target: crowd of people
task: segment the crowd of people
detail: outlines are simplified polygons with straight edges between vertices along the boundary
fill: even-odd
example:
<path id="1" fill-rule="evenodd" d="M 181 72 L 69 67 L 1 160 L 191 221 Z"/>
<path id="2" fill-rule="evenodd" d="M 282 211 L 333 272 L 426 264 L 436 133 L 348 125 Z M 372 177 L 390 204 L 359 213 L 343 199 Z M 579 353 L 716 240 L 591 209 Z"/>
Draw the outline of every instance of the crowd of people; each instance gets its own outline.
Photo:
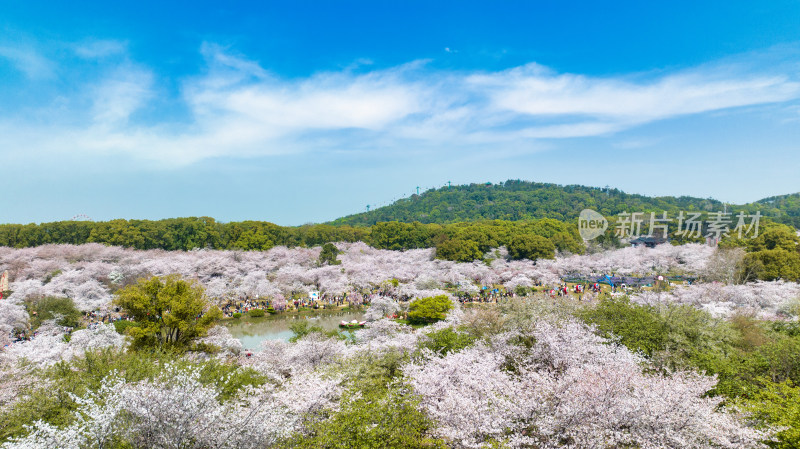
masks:
<path id="1" fill-rule="evenodd" d="M 242 297 L 227 300 L 221 307 L 224 317 L 231 318 L 238 314 L 242 315 L 253 310 L 264 310 L 265 312 L 276 313 L 288 311 L 298 311 L 302 309 L 317 309 L 366 306 L 376 297 L 388 297 L 400 302 L 406 302 L 413 299 L 411 295 L 395 293 L 391 288 L 377 287 L 368 291 L 356 292 L 349 292 L 342 294 L 330 294 L 324 293 L 316 297 L 294 294 L 289 299 L 277 298 L 256 298 Z"/>

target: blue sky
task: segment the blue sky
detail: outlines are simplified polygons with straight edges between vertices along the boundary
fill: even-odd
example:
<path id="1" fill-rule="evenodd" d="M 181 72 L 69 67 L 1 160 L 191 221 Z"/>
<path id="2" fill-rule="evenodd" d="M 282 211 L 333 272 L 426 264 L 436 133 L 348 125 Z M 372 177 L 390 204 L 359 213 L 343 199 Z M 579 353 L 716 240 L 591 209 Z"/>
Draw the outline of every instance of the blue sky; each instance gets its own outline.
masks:
<path id="1" fill-rule="evenodd" d="M 324 221 L 355 212 L 446 183 L 497 182 L 509 179 L 616 187 L 632 193 L 712 197 L 735 204 L 800 190 L 800 1 L 740 2 L 259 2 L 222 5 L 218 2 L 25 2 L 0 0 L 0 153 L 3 169 L 1 222 L 44 222 L 85 214 L 94 219 L 211 216 L 223 221 L 254 219 L 289 225 Z"/>

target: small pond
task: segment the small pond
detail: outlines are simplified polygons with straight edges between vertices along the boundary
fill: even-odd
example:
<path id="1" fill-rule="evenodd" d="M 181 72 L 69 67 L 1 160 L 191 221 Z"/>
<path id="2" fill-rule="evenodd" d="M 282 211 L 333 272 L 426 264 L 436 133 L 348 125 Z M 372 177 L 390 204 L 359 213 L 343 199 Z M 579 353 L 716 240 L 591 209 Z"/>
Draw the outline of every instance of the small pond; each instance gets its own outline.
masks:
<path id="1" fill-rule="evenodd" d="M 288 340 L 293 334 L 289 327 L 293 323 L 299 320 L 307 320 L 310 326 L 319 326 L 326 330 L 338 330 L 340 321 L 362 320 L 365 312 L 347 311 L 316 311 L 299 314 L 280 314 L 258 318 L 243 317 L 237 320 L 228 320 L 225 324 L 233 335 L 241 341 L 244 349 L 257 350 L 263 340 Z"/>

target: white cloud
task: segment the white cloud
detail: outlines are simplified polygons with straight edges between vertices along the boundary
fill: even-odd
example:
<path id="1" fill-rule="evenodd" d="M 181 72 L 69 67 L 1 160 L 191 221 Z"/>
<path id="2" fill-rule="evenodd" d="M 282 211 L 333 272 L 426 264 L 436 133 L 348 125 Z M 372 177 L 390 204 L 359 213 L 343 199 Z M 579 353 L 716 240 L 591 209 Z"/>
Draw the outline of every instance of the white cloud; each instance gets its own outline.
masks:
<path id="1" fill-rule="evenodd" d="M 153 75 L 148 71 L 127 65 L 121 67 L 101 83 L 92 89 L 91 96 L 94 100 L 92 111 L 92 119 L 95 125 L 105 125 L 126 124 L 131 114 L 138 110 L 152 98 L 152 89 Z"/>
<path id="2" fill-rule="evenodd" d="M 295 79 L 280 79 L 258 64 L 211 43 L 201 48 L 208 67 L 204 73 L 181 81 L 181 97 L 165 99 L 158 95 L 155 73 L 127 62 L 105 72 L 101 81 L 90 81 L 79 94 L 91 99 L 89 108 L 77 100 L 70 103 L 62 123 L 0 122 L 1 127 L 17 131 L 0 138 L 0 148 L 15 149 L 23 143 L 34 152 L 125 154 L 171 167 L 216 157 L 250 157 L 320 150 L 346 151 L 351 149 L 382 151 L 467 149 L 478 152 L 502 146 L 516 151 L 543 147 L 538 140 L 611 135 L 648 122 L 738 107 L 790 101 L 800 97 L 800 85 L 790 72 L 755 70 L 742 66 L 708 65 L 678 72 L 644 76 L 602 77 L 557 73 L 535 63 L 499 72 L 479 73 L 444 72 L 430 69 L 421 61 L 394 68 L 356 71 L 352 68 Z M 168 103 L 186 112 L 181 117 L 158 113 L 152 102 Z M 136 120 L 146 112 L 161 120 Z M 105 54 L 100 44 L 91 55 Z"/>
<path id="3" fill-rule="evenodd" d="M 642 123 L 680 115 L 692 114 L 740 106 L 785 101 L 797 97 L 800 90 L 800 83 L 790 80 L 787 75 L 743 74 L 732 73 L 727 77 L 713 71 L 697 70 L 667 75 L 657 79 L 640 82 L 609 78 L 594 78 L 580 75 L 551 73 L 534 64 L 499 73 L 472 77 L 469 82 L 478 90 L 489 94 L 493 107 L 534 116 L 566 116 L 573 115 L 607 119 L 625 123 Z"/>
<path id="4" fill-rule="evenodd" d="M 34 79 L 49 78 L 53 76 L 54 72 L 54 68 L 52 63 L 32 48 L 27 48 L 7 46 L 0 46 L 0 57 L 7 59 L 12 62 L 17 69 L 23 72 L 30 78 Z"/>
<path id="5" fill-rule="evenodd" d="M 80 43 L 74 46 L 74 50 L 77 55 L 83 58 L 90 59 L 98 59 L 116 55 L 127 54 L 127 42 L 112 40 L 91 40 Z"/>

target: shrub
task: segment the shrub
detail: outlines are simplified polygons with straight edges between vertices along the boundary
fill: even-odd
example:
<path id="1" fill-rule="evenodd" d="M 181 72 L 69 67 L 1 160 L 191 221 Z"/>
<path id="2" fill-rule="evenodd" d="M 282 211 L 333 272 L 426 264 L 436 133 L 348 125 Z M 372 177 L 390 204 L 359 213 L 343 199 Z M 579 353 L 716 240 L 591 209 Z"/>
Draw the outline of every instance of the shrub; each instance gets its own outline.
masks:
<path id="1" fill-rule="evenodd" d="M 281 446 L 285 448 L 314 449 L 320 448 L 333 449 L 366 448 L 399 449 L 443 449 L 447 447 L 443 441 L 430 437 L 436 425 L 419 407 L 419 397 L 410 393 L 407 385 L 397 380 L 402 374 L 401 367 L 404 361 L 403 355 L 393 350 L 380 355 L 370 354 L 363 358 L 353 360 L 351 368 L 354 375 L 342 397 L 338 408 L 327 420 L 309 420 L 307 431 L 295 434 Z"/>
<path id="2" fill-rule="evenodd" d="M 264 317 L 266 313 L 264 310 L 260 309 L 253 309 L 249 311 L 248 310 L 248 315 L 255 318 L 258 317 Z"/>
<path id="3" fill-rule="evenodd" d="M 232 316 L 234 319 L 238 319 L 241 318 L 242 314 L 238 312 L 236 312 L 232 314 Z"/>
<path id="4" fill-rule="evenodd" d="M 429 349 L 437 353 L 442 356 L 446 356 L 448 353 L 457 352 L 473 344 L 478 339 L 468 333 L 456 331 L 452 327 L 448 327 L 437 331 L 426 334 L 420 343 L 420 347 Z"/>
<path id="5" fill-rule="evenodd" d="M 119 320 L 121 321 L 116 321 L 113 323 L 116 331 L 121 334 L 125 334 L 127 329 L 131 327 L 138 327 L 138 323 L 134 322 L 135 321 Z"/>
<path id="6" fill-rule="evenodd" d="M 650 357 L 656 352 L 664 348 L 667 336 L 667 330 L 655 311 L 650 307 L 631 303 L 628 298 L 616 299 L 608 299 L 602 301 L 594 308 L 585 310 L 578 314 L 588 323 L 594 324 L 602 336 L 612 338 L 616 335 L 621 343 L 632 351 L 640 351 Z"/>
<path id="7" fill-rule="evenodd" d="M 427 324 L 436 322 L 445 319 L 447 313 L 453 306 L 452 301 L 445 295 L 437 295 L 439 296 L 422 298 L 412 301 L 409 306 L 408 321 L 412 324 Z"/>
<path id="8" fill-rule="evenodd" d="M 514 290 L 515 294 L 519 296 L 527 296 L 532 290 L 527 287 L 522 285 L 518 285 Z"/>
<path id="9" fill-rule="evenodd" d="M 39 299 L 33 300 L 28 303 L 28 310 L 32 317 L 32 325 L 36 328 L 44 321 L 55 319 L 57 324 L 61 326 L 78 327 L 82 315 L 81 311 L 77 309 L 72 299 L 66 298 L 44 297 Z"/>

